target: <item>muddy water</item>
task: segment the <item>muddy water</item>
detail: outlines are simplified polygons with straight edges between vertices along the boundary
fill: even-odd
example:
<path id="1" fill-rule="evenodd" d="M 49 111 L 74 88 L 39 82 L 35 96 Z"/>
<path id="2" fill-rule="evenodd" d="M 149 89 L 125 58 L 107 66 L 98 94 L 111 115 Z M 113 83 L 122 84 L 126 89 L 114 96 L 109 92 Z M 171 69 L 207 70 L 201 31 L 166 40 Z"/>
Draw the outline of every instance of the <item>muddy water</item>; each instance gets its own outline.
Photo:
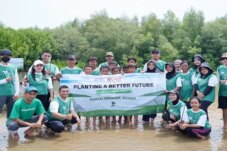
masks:
<path id="1" fill-rule="evenodd" d="M 82 124 L 79 126 L 73 126 L 72 132 L 64 132 L 59 136 L 48 135 L 48 137 L 37 137 L 33 139 L 27 139 L 23 137 L 24 128 L 19 129 L 19 133 L 20 137 L 19 141 L 8 141 L 8 134 L 5 125 L 5 115 L 0 115 L 0 151 L 55 151 L 59 150 L 70 151 L 138 151 L 147 151 L 151 150 L 160 151 L 170 150 L 168 151 L 177 150 L 191 150 L 195 151 L 200 150 L 211 151 L 222 151 L 227 150 L 227 132 L 223 132 L 222 128 L 222 115 L 221 110 L 217 109 L 217 103 L 215 102 L 209 109 L 209 114 L 211 123 L 213 127 L 210 136 L 207 140 L 202 140 L 189 138 L 174 130 L 166 130 L 160 126 L 161 114 L 158 115 L 153 124 L 142 124 L 141 117 L 138 125 L 129 126 L 122 124 L 100 125 L 102 126 L 97 125 L 96 127 L 86 126 L 84 117 L 82 120 Z"/>
<path id="2" fill-rule="evenodd" d="M 83 122 L 80 126 L 73 126 L 72 132 L 64 132 L 59 136 L 48 135 L 48 138 L 37 137 L 33 139 L 27 139 L 23 137 L 23 132 L 25 128 L 20 129 L 19 132 L 20 137 L 19 141 L 9 141 L 7 131 L 5 127 L 5 115 L 1 115 L 0 120 L 0 150 L 3 151 L 48 151 L 64 150 L 69 151 L 89 151 L 93 150 L 98 151 L 122 151 L 120 150 L 129 151 L 136 151 L 159 150 L 208 150 L 219 151 L 223 150 L 227 150 L 227 132 L 223 132 L 222 127 L 221 111 L 216 108 L 217 104 L 215 102 L 210 108 L 210 119 L 213 126 L 212 132 L 207 140 L 191 139 L 174 130 L 166 130 L 160 126 L 160 113 L 153 124 L 142 124 L 141 119 L 138 125 L 134 126 L 129 126 L 122 124 L 112 124 L 108 126 L 104 125 L 94 127 L 90 126 L 86 126 L 84 117 L 82 118 Z"/>

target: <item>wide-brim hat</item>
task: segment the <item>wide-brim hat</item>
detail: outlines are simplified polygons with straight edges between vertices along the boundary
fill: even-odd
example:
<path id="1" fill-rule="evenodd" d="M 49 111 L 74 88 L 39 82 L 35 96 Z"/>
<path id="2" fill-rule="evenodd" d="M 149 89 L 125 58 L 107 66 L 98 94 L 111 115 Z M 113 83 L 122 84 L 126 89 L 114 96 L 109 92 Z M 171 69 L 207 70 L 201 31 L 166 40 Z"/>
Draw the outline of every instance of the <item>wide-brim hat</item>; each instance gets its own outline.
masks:
<path id="1" fill-rule="evenodd" d="M 200 71 L 202 67 L 204 67 L 210 69 L 212 72 L 213 70 L 210 66 L 208 62 L 204 62 L 199 66 L 198 70 Z"/>

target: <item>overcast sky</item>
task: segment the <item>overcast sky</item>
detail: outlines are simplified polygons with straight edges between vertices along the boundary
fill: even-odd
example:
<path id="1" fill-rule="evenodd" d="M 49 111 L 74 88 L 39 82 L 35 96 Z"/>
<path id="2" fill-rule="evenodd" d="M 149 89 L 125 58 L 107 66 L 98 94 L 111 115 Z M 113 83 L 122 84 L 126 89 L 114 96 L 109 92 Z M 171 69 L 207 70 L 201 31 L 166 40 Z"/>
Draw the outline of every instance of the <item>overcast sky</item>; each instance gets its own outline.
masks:
<path id="1" fill-rule="evenodd" d="M 102 10 L 106 10 L 110 17 L 117 17 L 126 16 L 130 17 L 137 16 L 140 18 L 147 15 L 152 12 L 162 19 L 167 10 L 172 10 L 180 20 L 183 18 L 184 13 L 192 8 L 202 11 L 204 14 L 206 21 L 211 21 L 218 17 L 222 17 L 227 14 L 227 0 L 0 0 L 0 22 L 7 26 L 14 28 L 19 28 L 32 27 L 37 26 L 41 28 L 48 27 L 53 28 L 60 25 L 77 18 L 81 20 L 89 19 L 91 15 Z"/>

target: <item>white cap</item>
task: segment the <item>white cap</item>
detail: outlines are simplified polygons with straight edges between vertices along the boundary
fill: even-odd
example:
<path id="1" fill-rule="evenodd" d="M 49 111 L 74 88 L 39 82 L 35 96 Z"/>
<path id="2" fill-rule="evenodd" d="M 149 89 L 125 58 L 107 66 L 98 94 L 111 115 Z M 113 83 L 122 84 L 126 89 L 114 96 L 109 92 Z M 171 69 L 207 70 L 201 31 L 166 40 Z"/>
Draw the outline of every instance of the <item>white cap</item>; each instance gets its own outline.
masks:
<path id="1" fill-rule="evenodd" d="M 39 60 L 37 60 L 32 64 L 35 66 L 39 65 L 40 64 L 44 65 L 43 64 L 43 61 Z"/>

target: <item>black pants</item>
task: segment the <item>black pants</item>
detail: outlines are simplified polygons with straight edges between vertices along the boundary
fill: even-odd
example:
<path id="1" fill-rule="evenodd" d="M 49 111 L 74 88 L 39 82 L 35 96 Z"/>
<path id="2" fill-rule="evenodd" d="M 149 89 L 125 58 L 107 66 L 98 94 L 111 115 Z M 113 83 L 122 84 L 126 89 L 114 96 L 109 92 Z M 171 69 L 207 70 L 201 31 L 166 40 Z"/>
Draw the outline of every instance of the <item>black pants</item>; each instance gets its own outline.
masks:
<path id="1" fill-rule="evenodd" d="M 75 117 L 74 117 L 70 120 L 65 120 L 61 121 L 56 119 L 50 120 L 49 119 L 47 123 L 46 124 L 47 128 L 50 128 L 53 132 L 57 133 L 61 133 L 64 129 L 64 127 L 65 125 L 70 123 L 73 124 L 77 123 L 77 121 Z"/>
<path id="2" fill-rule="evenodd" d="M 151 119 L 155 119 L 157 115 L 156 113 L 154 114 L 143 115 L 143 116 L 142 120 L 146 122 L 149 122 L 150 117 Z"/>
<path id="3" fill-rule="evenodd" d="M 207 118 L 209 121 L 208 113 L 208 109 L 207 111 L 208 107 L 212 104 L 212 102 L 204 100 L 202 100 L 201 103 L 201 107 L 200 108 L 204 110 L 207 114 Z"/>
<path id="4" fill-rule="evenodd" d="M 45 111 L 48 111 L 49 107 L 50 104 L 48 95 L 37 95 L 36 98 L 40 100 L 42 103 L 44 107 Z"/>

